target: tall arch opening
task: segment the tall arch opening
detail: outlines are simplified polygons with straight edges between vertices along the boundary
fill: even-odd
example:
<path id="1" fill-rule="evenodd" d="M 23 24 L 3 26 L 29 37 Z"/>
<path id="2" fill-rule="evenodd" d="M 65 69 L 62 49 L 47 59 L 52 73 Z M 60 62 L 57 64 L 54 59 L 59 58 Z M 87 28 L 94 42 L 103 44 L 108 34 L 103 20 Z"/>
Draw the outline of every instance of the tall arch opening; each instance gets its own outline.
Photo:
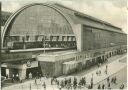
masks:
<path id="1" fill-rule="evenodd" d="M 76 39 L 71 26 L 67 19 L 64 16 L 64 15 L 54 8 L 52 6 L 40 4 L 35 4 L 31 5 L 27 6 L 29 7 L 25 7 L 16 14 L 11 19 L 9 23 L 7 23 L 5 30 L 5 32 L 3 38 L 3 47 L 5 47 L 11 49 L 22 49 L 41 48 L 61 48 L 65 49 L 70 48 L 76 49 Z"/>

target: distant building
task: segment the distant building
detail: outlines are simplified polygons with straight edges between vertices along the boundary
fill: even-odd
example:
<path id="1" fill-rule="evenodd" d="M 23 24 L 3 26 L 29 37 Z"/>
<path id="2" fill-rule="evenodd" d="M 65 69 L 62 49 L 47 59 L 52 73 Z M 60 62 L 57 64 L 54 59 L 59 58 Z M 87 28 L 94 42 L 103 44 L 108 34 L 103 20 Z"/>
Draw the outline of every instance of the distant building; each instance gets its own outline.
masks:
<path id="1" fill-rule="evenodd" d="M 66 64 L 71 64 L 68 66 L 72 66 L 70 72 L 77 71 L 81 70 L 82 68 L 86 68 L 99 62 L 104 62 L 107 58 L 112 56 L 113 55 L 124 53 L 126 52 L 126 46 L 127 42 L 126 35 L 122 30 L 122 29 L 112 25 L 112 24 L 106 22 L 87 15 L 71 9 L 59 4 L 51 4 L 37 3 L 33 3 L 35 4 L 30 4 L 23 7 L 11 15 L 8 20 L 4 26 L 4 30 L 2 34 L 2 38 L 3 58 L 2 60 L 3 64 L 3 75 L 7 74 L 6 73 L 7 68 L 8 69 L 10 77 L 12 76 L 12 73 L 19 73 L 22 79 L 23 79 L 28 76 L 28 73 L 32 72 L 33 75 L 36 75 L 37 71 L 43 73 L 47 74 L 50 76 L 58 76 L 64 74 L 68 74 L 69 69 L 66 70 L 65 67 Z M 10 14 L 7 14 L 7 16 L 3 17 L 3 22 L 7 19 Z M 51 52 L 55 51 L 57 52 L 47 54 L 47 52 Z M 46 54 L 44 55 L 42 51 L 46 52 Z M 75 65 L 71 65 L 72 61 Z M 75 70 L 77 68 L 80 70 Z M 28 65 L 28 63 L 30 64 L 32 65 Z M 69 51 L 66 50 L 71 50 Z"/>

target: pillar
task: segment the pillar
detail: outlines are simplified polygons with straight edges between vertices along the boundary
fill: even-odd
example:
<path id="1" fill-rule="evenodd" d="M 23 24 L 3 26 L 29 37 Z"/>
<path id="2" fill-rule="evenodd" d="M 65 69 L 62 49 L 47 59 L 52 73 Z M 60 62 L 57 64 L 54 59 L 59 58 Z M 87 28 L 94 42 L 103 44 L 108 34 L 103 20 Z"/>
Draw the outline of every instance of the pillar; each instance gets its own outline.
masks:
<path id="1" fill-rule="evenodd" d="M 6 68 L 6 75 L 9 75 L 9 69 Z"/>

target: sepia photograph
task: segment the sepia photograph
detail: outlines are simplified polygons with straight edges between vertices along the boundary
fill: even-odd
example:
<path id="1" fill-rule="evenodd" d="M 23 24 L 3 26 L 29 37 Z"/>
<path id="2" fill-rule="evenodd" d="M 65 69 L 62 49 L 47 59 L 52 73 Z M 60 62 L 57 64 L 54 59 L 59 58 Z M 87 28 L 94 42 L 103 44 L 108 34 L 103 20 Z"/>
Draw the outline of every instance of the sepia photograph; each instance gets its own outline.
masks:
<path id="1" fill-rule="evenodd" d="M 116 90 L 127 90 L 127 26 L 127 0 L 0 0 L 0 55 L 1 67 L 0 71 L 1 75 L 1 90 Z"/>

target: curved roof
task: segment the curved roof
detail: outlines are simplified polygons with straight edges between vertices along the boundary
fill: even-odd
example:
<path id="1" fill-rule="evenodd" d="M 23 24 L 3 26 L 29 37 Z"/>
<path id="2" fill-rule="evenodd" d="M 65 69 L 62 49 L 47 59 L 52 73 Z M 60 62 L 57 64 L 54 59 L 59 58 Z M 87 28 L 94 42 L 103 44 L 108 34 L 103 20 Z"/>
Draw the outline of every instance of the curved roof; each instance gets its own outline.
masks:
<path id="1" fill-rule="evenodd" d="M 60 4 L 56 3 L 55 6 L 59 8 L 61 9 L 59 10 L 61 10 L 67 14 L 72 20 L 73 22 L 77 24 L 81 24 L 92 27 L 96 25 L 94 24 L 93 26 L 93 22 L 96 23 L 94 22 L 101 24 L 102 25 L 101 28 L 98 24 L 96 27 L 93 28 L 98 28 L 104 30 L 115 32 L 120 33 L 126 34 L 122 31 L 122 29 L 116 26 L 112 25 L 112 24 L 102 20 L 96 18 L 86 14 L 80 12 L 72 9 L 64 6 Z M 90 22 L 91 20 L 91 24 Z"/>
<path id="2" fill-rule="evenodd" d="M 34 10 L 36 11 L 34 12 L 31 11 L 31 14 L 29 9 L 31 8 L 33 9 L 35 8 L 34 6 L 38 7 L 38 9 L 42 10 L 42 8 L 40 7 L 48 7 L 51 14 L 52 11 L 54 15 L 49 15 L 49 16 L 53 16 L 49 18 L 53 18 L 55 19 L 50 21 L 50 23 L 53 23 L 51 24 L 55 26 L 52 27 L 57 27 L 54 29 L 57 31 L 52 31 L 51 34 L 53 33 L 56 34 L 74 34 L 72 28 L 71 24 L 69 23 L 72 22 L 68 20 L 66 15 L 61 11 L 58 9 L 53 5 L 41 3 L 35 3 L 33 4 L 25 5 L 25 6 L 21 8 L 13 14 L 10 17 L 7 21 L 5 25 L 4 30 L 2 36 L 2 44 L 4 40 L 4 36 L 9 33 L 11 34 L 15 33 L 13 34 L 17 34 L 16 32 L 18 30 L 19 30 L 18 33 L 20 30 L 25 32 L 27 34 L 31 34 L 29 33 L 34 34 L 30 31 L 34 28 L 35 29 L 34 27 L 31 27 L 38 23 L 39 26 L 35 26 L 38 28 L 35 28 L 39 30 L 35 32 L 34 32 L 35 34 L 33 35 L 39 34 L 41 33 L 40 30 L 44 29 L 45 31 L 43 33 L 46 34 L 50 33 L 50 29 L 46 30 L 46 28 L 47 27 L 42 26 L 41 26 L 43 21 L 41 22 L 40 18 L 37 17 L 39 17 L 39 15 L 36 15 L 34 14 L 39 11 L 38 10 Z M 24 18 L 17 19 L 19 18 L 17 17 L 21 16 L 19 15 L 24 16 L 21 14 L 25 13 L 28 12 L 29 12 L 29 15 L 27 16 L 31 15 L 31 16 L 35 15 L 36 19 L 39 19 L 36 21 L 38 22 L 32 23 L 34 22 L 27 20 L 29 21 L 25 20 L 29 18 L 22 19 Z M 42 14 L 45 14 L 47 15 L 44 15 L 48 17 L 48 15 L 45 13 L 42 12 L 44 11 L 41 11 L 40 16 L 43 16 Z M 26 22 L 30 24 L 31 24 L 31 26 L 27 25 L 23 25 L 25 24 L 21 22 L 24 21 L 26 24 Z M 26 32 L 26 30 L 23 30 L 23 27 L 27 27 L 27 29 L 31 29 Z M 13 30 L 15 30 L 10 32 L 10 27 Z M 47 25 L 48 26 L 49 23 L 43 23 L 43 24 L 47 24 L 45 26 Z M 56 25 L 60 24 L 60 28 Z M 58 31 L 56 30 L 60 30 L 63 32 Z M 29 19 L 34 19 L 30 17 Z M 56 21 L 57 18 L 54 17 L 58 17 L 58 21 L 57 19 Z M 21 32 L 19 33 L 18 34 L 22 34 Z M 44 19 L 46 17 L 43 17 L 43 18 Z M 47 22 L 49 21 L 47 20 L 46 20 Z M 16 28 L 19 27 L 21 28 Z M 18 26 L 17 24 L 18 22 Z M 51 27 L 53 26 L 49 26 Z M 26 12 L 25 11 L 26 9 Z M 46 32 L 48 33 L 45 33 Z"/>

